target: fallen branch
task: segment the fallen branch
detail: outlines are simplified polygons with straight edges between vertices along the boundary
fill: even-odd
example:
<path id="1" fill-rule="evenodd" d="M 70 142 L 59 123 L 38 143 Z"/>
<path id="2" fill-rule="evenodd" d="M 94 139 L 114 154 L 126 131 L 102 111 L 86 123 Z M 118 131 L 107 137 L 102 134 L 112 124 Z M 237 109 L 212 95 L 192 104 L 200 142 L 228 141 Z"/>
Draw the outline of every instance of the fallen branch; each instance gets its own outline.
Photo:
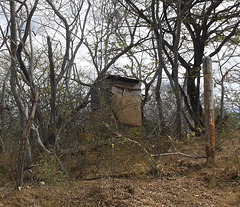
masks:
<path id="1" fill-rule="evenodd" d="M 111 131 L 119 138 L 121 138 L 125 140 L 123 141 L 128 141 L 134 143 L 140 147 L 145 152 L 147 156 L 150 161 L 151 164 L 153 160 L 152 159 L 153 156 L 152 156 L 150 152 L 148 152 L 148 150 L 143 147 L 140 143 L 136 141 L 131 139 L 124 136 L 123 136 L 109 127 L 108 124 L 105 123 L 105 126 Z"/>
<path id="2" fill-rule="evenodd" d="M 158 154 L 152 154 L 137 141 L 135 140 L 133 140 L 120 134 L 109 127 L 108 124 L 105 123 L 105 126 L 111 131 L 119 138 L 121 138 L 125 140 L 133 143 L 139 146 L 148 156 L 150 160 L 151 161 L 152 161 L 151 158 L 154 158 L 162 156 L 168 156 L 179 155 L 181 156 L 190 158 L 195 159 L 202 159 L 207 157 L 205 156 L 200 156 L 190 155 L 180 152 L 174 152 Z"/>
<path id="3" fill-rule="evenodd" d="M 194 159 L 202 159 L 207 157 L 205 156 L 199 156 L 195 155 L 197 156 L 191 155 L 190 155 L 180 152 L 173 152 L 169 153 L 164 153 L 160 154 L 150 155 L 153 157 L 168 156 L 176 155 L 180 155 L 184 157 L 186 157 Z"/>

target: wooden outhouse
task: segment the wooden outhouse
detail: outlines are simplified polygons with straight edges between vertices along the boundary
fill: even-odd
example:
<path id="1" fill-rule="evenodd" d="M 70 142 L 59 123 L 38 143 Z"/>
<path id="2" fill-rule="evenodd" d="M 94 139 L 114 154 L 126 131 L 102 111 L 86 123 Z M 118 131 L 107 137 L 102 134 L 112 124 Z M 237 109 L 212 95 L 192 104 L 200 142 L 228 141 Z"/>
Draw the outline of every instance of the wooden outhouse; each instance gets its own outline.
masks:
<path id="1" fill-rule="evenodd" d="M 95 109 L 104 106 L 111 104 L 111 108 L 114 116 L 119 124 L 134 126 L 142 126 L 142 104 L 141 93 L 140 82 L 136 79 L 132 79 L 120 76 L 110 75 L 105 80 L 101 87 L 98 87 L 98 93 L 100 96 L 92 95 L 92 105 Z"/>

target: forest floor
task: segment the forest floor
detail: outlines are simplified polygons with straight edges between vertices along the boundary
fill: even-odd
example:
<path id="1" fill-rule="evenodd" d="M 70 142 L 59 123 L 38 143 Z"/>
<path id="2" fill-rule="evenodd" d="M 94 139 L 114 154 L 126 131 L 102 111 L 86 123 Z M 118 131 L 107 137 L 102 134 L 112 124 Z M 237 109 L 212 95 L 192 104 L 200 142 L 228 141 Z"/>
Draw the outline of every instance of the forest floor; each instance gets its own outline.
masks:
<path id="1" fill-rule="evenodd" d="M 217 147 L 215 163 L 213 167 L 206 166 L 206 159 L 195 159 L 177 155 L 165 157 L 160 160 L 158 166 L 159 170 L 154 176 L 150 172 L 135 174 L 130 174 L 127 176 L 108 176 L 74 178 L 70 178 L 66 181 L 57 182 L 53 184 L 36 182 L 33 184 L 26 185 L 20 190 L 14 189 L 13 184 L 8 184 L 0 188 L 0 206 L 30 206 L 34 207 L 41 206 L 45 207 L 49 206 L 56 207 L 61 206 L 65 207 L 78 206 L 82 207 L 86 206 L 93 207 L 97 206 L 126 207 L 142 207 L 147 206 L 156 207 L 167 206 L 172 207 L 177 206 L 190 206 L 194 207 L 201 206 L 232 207 L 240 207 L 240 132 L 231 132 L 229 139 Z M 204 154 L 204 143 L 202 139 L 196 138 L 194 143 L 184 144 L 180 152 L 187 154 Z"/>

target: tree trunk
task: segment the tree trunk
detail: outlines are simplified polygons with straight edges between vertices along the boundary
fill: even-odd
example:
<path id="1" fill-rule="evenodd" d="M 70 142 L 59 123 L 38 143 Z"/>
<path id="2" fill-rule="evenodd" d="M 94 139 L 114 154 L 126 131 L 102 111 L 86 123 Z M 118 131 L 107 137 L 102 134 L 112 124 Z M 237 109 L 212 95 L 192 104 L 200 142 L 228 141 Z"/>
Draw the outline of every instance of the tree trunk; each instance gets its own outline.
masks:
<path id="1" fill-rule="evenodd" d="M 11 64 L 10 69 L 11 73 L 10 80 L 11 91 L 13 95 L 16 102 L 16 104 L 19 110 L 20 122 L 21 129 L 22 130 L 22 135 L 19 141 L 20 145 L 20 151 L 22 151 L 22 147 L 24 144 L 24 160 L 22 160 L 20 156 L 18 157 L 19 161 L 18 163 L 17 180 L 17 186 L 23 185 L 22 184 L 23 168 L 26 160 L 27 158 L 27 162 L 30 163 L 31 161 L 31 151 L 29 143 L 28 136 L 23 140 L 22 138 L 25 132 L 24 129 L 25 125 L 26 127 L 28 112 L 28 107 L 26 102 L 26 98 L 22 95 L 20 90 L 18 92 L 17 87 L 18 86 L 19 86 L 17 75 L 17 58 L 16 54 L 17 50 L 17 34 L 16 23 L 15 0 L 10 0 L 10 12 L 11 16 L 10 16 L 11 38 L 10 48 L 11 60 Z"/>
<path id="2" fill-rule="evenodd" d="M 157 84 L 155 90 L 155 94 L 157 105 L 158 114 L 159 126 L 161 127 L 161 131 L 164 133 L 166 133 L 166 128 L 164 114 L 162 108 L 162 102 L 160 92 L 161 85 L 162 79 L 162 68 L 159 67 L 157 77 Z"/>
<path id="3" fill-rule="evenodd" d="M 202 127 L 203 125 L 203 111 L 199 98 L 199 93 L 198 89 L 195 84 L 195 82 L 196 78 L 189 75 L 189 77 L 187 79 L 187 91 L 190 101 L 192 110 L 195 117 L 195 127 Z"/>
<path id="4" fill-rule="evenodd" d="M 173 62 L 173 73 L 174 88 L 174 92 L 176 100 L 176 111 L 175 128 L 174 135 L 177 139 L 181 138 L 182 134 L 182 123 L 181 119 L 182 113 L 182 105 L 180 89 L 178 81 L 178 53 L 179 51 L 178 50 L 180 39 L 181 24 L 182 20 L 181 11 L 181 3 L 179 0 L 177 3 L 177 21 L 175 26 L 175 30 L 173 46 L 174 59 Z"/>
<path id="5" fill-rule="evenodd" d="M 21 138 L 21 145 L 19 151 L 18 163 L 17 168 L 17 187 L 19 187 L 23 185 L 23 177 L 25 162 L 26 155 L 28 146 L 29 146 L 28 140 L 28 136 L 30 132 L 31 126 L 34 119 L 34 118 L 38 103 L 39 92 L 39 88 L 37 86 L 35 90 L 35 95 L 31 111 L 30 116 L 27 122 L 27 124 L 22 133 Z"/>
<path id="6" fill-rule="evenodd" d="M 48 50 L 48 54 L 50 69 L 50 76 L 51 94 L 50 104 L 51 108 L 50 119 L 49 133 L 48 140 L 50 145 L 55 145 L 56 139 L 56 81 L 54 67 L 53 55 L 51 41 L 49 35 L 47 38 Z"/>
<path id="7" fill-rule="evenodd" d="M 224 99 L 225 93 L 224 82 L 224 78 L 222 78 L 221 83 L 221 96 L 220 111 L 220 115 L 222 121 L 224 117 Z"/>

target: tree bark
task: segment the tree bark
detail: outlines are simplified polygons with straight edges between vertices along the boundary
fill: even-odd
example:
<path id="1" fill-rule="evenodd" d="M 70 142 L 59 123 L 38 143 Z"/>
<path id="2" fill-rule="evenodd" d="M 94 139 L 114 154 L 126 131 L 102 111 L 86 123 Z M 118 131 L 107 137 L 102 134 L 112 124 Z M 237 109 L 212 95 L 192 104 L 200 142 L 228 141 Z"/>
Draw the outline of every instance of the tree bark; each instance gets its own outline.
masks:
<path id="1" fill-rule="evenodd" d="M 39 89 L 37 86 L 35 89 L 35 95 L 31 111 L 30 116 L 27 122 L 27 124 L 22 133 L 21 138 L 21 144 L 19 152 L 18 162 L 17 169 L 17 187 L 19 187 L 23 185 L 23 177 L 25 162 L 25 158 L 27 150 L 28 144 L 28 135 L 29 135 L 33 120 L 34 120 L 35 114 L 37 108 L 38 102 L 39 93 Z"/>
<path id="2" fill-rule="evenodd" d="M 157 82 L 155 90 L 156 101 L 157 103 L 158 116 L 159 124 L 161 128 L 162 133 L 167 133 L 165 121 L 164 114 L 162 108 L 162 101 L 160 91 L 162 80 L 162 69 L 163 68 L 159 67 L 157 76 Z"/>
<path id="3" fill-rule="evenodd" d="M 173 66 L 173 70 L 172 75 L 173 73 L 174 88 L 174 92 L 176 100 L 176 109 L 175 128 L 174 135 L 177 139 L 181 138 L 182 134 L 182 123 L 181 119 L 182 113 L 182 103 L 180 90 L 178 81 L 178 55 L 179 51 L 178 50 L 180 39 L 181 25 L 182 21 L 181 8 L 181 3 L 179 0 L 177 3 L 177 21 L 175 27 L 175 32 L 173 40 L 173 44 L 174 52 L 173 50 L 174 55 Z"/>
<path id="4" fill-rule="evenodd" d="M 51 109 L 50 118 L 49 135 L 49 136 L 48 140 L 50 145 L 54 145 L 56 140 L 56 94 L 57 88 L 55 75 L 54 66 L 53 56 L 52 47 L 51 41 L 49 35 L 47 38 L 48 50 L 48 54 L 50 70 L 50 76 L 51 94 L 50 105 Z"/>
<path id="5" fill-rule="evenodd" d="M 27 102 L 25 97 L 21 94 L 21 90 L 18 91 L 17 88 L 22 89 L 18 81 L 17 70 L 17 45 L 18 47 L 17 40 L 17 34 L 16 13 L 16 9 L 15 0 L 10 0 L 10 15 L 11 39 L 10 46 L 11 64 L 10 68 L 11 74 L 10 79 L 11 91 L 13 95 L 16 102 L 16 104 L 19 110 L 20 122 L 21 130 L 23 130 L 21 134 L 22 134 L 19 141 L 20 145 L 19 155 L 18 160 L 19 158 L 17 169 L 17 187 L 21 186 L 23 183 L 23 170 L 26 160 L 26 158 L 29 163 L 31 160 L 31 151 L 29 143 L 28 136 L 30 130 L 28 125 L 32 122 L 27 124 L 28 110 Z M 20 49 L 18 55 L 20 55 L 21 51 Z M 36 92 L 32 94 L 36 96 Z"/>

